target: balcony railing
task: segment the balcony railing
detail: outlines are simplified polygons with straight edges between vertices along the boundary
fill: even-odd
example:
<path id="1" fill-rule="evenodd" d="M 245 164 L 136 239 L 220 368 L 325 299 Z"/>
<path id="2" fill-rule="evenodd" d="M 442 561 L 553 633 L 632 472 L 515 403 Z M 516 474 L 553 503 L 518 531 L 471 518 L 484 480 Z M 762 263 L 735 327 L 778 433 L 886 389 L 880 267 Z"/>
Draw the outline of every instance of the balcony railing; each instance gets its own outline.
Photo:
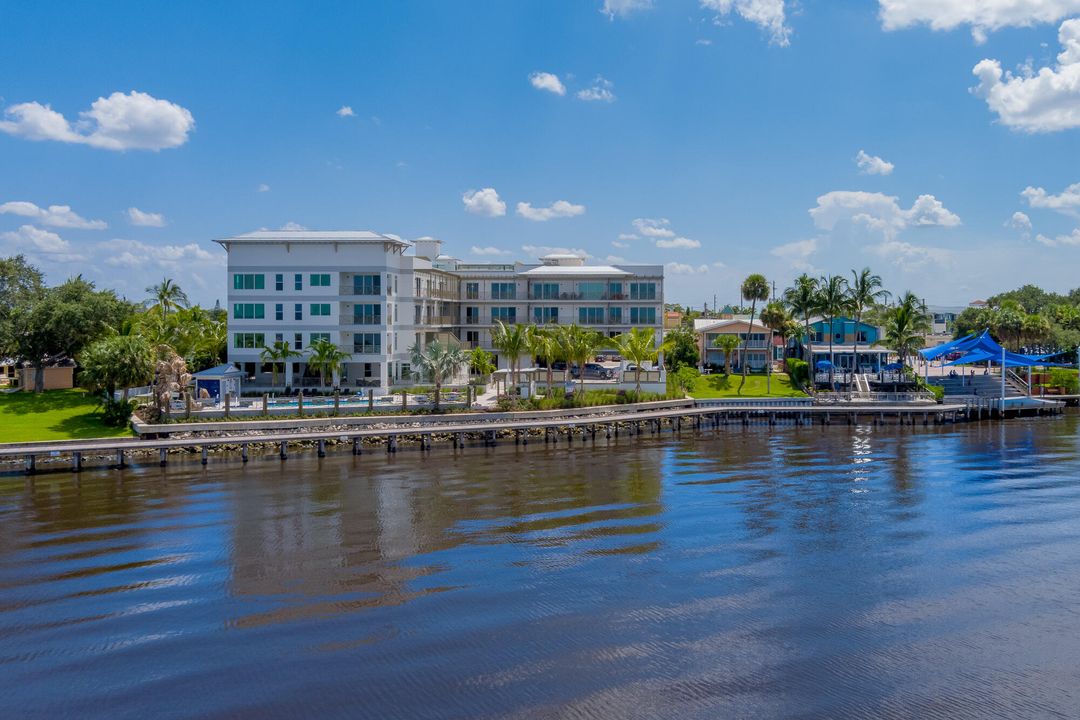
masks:
<path id="1" fill-rule="evenodd" d="M 460 324 L 458 319 L 456 316 L 448 315 L 433 315 L 425 318 L 424 323 L 430 325 L 455 325 Z"/>
<path id="2" fill-rule="evenodd" d="M 532 301 L 561 300 L 594 301 L 629 301 L 654 302 L 658 300 L 656 296 L 649 298 L 633 298 L 627 293 L 593 293 L 563 292 L 556 294 L 535 291 L 528 294 L 528 299 Z"/>

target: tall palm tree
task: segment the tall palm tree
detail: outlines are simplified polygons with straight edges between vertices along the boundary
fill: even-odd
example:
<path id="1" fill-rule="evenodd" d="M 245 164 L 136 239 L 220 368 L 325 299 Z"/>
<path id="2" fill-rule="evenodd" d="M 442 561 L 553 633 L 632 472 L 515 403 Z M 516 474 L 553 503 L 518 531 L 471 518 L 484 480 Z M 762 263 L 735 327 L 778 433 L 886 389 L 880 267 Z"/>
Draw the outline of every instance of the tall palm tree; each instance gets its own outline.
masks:
<path id="1" fill-rule="evenodd" d="M 443 383 L 455 377 L 469 362 L 469 354 L 457 343 L 444 343 L 434 340 L 422 348 L 416 343 L 409 350 L 411 357 L 411 370 L 415 378 L 435 384 L 434 408 L 437 412 L 440 408 L 441 392 Z"/>
<path id="2" fill-rule="evenodd" d="M 858 360 L 859 332 L 862 319 L 867 309 L 887 300 L 890 294 L 884 287 L 880 276 L 872 273 L 869 267 L 865 267 L 860 271 L 852 271 L 853 279 L 848 291 L 850 308 L 853 314 L 855 322 L 854 347 L 854 371 L 858 372 L 859 365 Z"/>
<path id="3" fill-rule="evenodd" d="M 500 320 L 496 320 L 496 325 L 492 331 L 492 345 L 506 356 L 511 376 L 511 383 L 516 386 L 518 381 L 518 373 L 520 366 L 520 356 L 526 352 L 528 336 L 527 326 L 515 324 L 509 325 Z"/>
<path id="4" fill-rule="evenodd" d="M 264 347 L 260 353 L 260 359 L 264 362 L 271 364 L 272 372 L 272 385 L 276 387 L 277 383 L 279 364 L 280 364 L 284 381 L 285 375 L 287 377 L 286 366 L 292 359 L 302 357 L 303 353 L 299 351 L 292 349 L 288 341 L 276 341 L 272 346 Z"/>
<path id="5" fill-rule="evenodd" d="M 527 342 L 528 352 L 535 357 L 544 357 L 546 366 L 546 392 L 550 397 L 553 381 L 553 362 L 557 360 L 565 360 L 561 355 L 561 347 L 555 332 L 552 328 L 545 328 L 533 326 L 527 326 Z"/>
<path id="6" fill-rule="evenodd" d="M 611 339 L 611 343 L 618 351 L 621 356 L 635 365 L 635 389 L 637 393 L 641 393 L 640 380 L 641 365 L 645 362 L 656 361 L 665 348 L 656 346 L 655 334 L 652 329 L 643 327 L 632 328 L 629 332 L 620 334 Z"/>
<path id="7" fill-rule="evenodd" d="M 776 333 L 787 324 L 791 322 L 791 317 L 784 305 L 781 301 L 773 300 L 768 303 L 761 313 L 761 321 L 775 333 Z M 771 378 L 773 363 L 773 346 L 770 336 L 768 345 L 767 380 L 767 393 L 771 393 Z"/>
<path id="8" fill-rule="evenodd" d="M 139 335 L 113 335 L 98 340 L 87 346 L 79 356 L 80 374 L 80 383 L 95 390 L 107 392 L 110 402 L 117 387 L 122 388 L 122 401 L 127 404 L 129 388 L 150 383 L 154 376 L 155 362 L 153 350 L 147 341 Z"/>
<path id="9" fill-rule="evenodd" d="M 907 357 L 923 344 L 926 333 L 930 332 L 932 326 L 923 304 L 910 290 L 902 296 L 897 306 L 890 309 L 886 317 L 885 334 L 882 344 L 897 353 L 901 365 L 906 364 Z"/>
<path id="10" fill-rule="evenodd" d="M 312 343 L 308 349 L 308 365 L 314 368 L 320 375 L 322 385 L 325 387 L 331 385 L 327 381 L 328 376 L 334 382 L 344 362 L 351 355 L 340 349 L 336 344 L 324 338 L 320 338 Z"/>
<path id="11" fill-rule="evenodd" d="M 841 275 L 823 277 L 819 282 L 818 311 L 827 319 L 828 325 L 830 366 L 829 373 L 830 387 L 833 383 L 835 365 L 834 342 L 834 325 L 836 317 L 844 316 L 849 310 L 850 304 L 846 279 Z"/>
<path id="12" fill-rule="evenodd" d="M 810 341 L 810 317 L 818 310 L 818 280 L 805 273 L 796 278 L 793 286 L 785 290 L 783 296 L 784 302 L 794 315 L 803 319 L 805 333 L 803 340 L 807 345 Z"/>
<path id="13" fill-rule="evenodd" d="M 179 285 L 169 278 L 163 278 L 161 283 L 147 287 L 145 291 L 151 295 L 149 302 L 152 306 L 160 308 L 162 315 L 166 317 L 171 309 L 183 308 L 188 306 L 189 302 L 186 295 Z"/>
<path id="14" fill-rule="evenodd" d="M 742 358 L 742 380 L 740 384 L 740 392 L 746 381 L 748 365 L 746 361 L 747 350 L 756 312 L 756 305 L 759 300 L 763 302 L 769 299 L 769 284 L 764 275 L 754 273 L 748 276 L 741 285 L 741 296 L 744 301 L 751 301 L 750 323 L 744 339 Z"/>
<path id="15" fill-rule="evenodd" d="M 725 374 L 730 376 L 732 359 L 735 351 L 740 346 L 741 342 L 736 334 L 720 334 L 714 342 L 714 345 L 720 348 L 724 352 L 725 364 Z"/>
<path id="16" fill-rule="evenodd" d="M 560 326 L 558 332 L 558 340 L 562 353 L 567 360 L 572 362 L 578 366 L 581 396 L 584 398 L 585 364 L 595 356 L 597 351 L 607 344 L 606 339 L 597 331 L 589 330 L 574 324 L 567 326 Z"/>

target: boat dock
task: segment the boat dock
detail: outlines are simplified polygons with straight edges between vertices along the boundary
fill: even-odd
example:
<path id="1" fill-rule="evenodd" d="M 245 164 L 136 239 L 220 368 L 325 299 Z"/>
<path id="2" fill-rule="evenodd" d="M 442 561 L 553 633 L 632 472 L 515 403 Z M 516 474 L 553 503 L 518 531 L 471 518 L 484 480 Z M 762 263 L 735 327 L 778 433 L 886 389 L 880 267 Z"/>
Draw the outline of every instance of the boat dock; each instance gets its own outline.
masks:
<path id="1" fill-rule="evenodd" d="M 380 444 L 389 454 L 397 451 L 400 442 L 413 442 L 422 450 L 431 450 L 436 440 L 458 449 L 478 440 L 487 447 L 502 439 L 520 444 L 572 442 L 662 433 L 665 427 L 672 431 L 714 429 L 729 425 L 744 426 L 754 424 L 807 426 L 811 425 L 856 424 L 915 426 L 987 419 L 1001 415 L 990 403 L 968 401 L 955 403 L 906 405 L 833 405 L 742 403 L 737 402 L 702 406 L 680 401 L 655 409 L 603 410 L 603 414 L 523 413 L 524 418 L 504 417 L 513 413 L 498 413 L 499 419 L 484 421 L 482 415 L 417 416 L 408 418 L 409 425 L 374 427 L 360 425 L 334 429 L 289 431 L 285 429 L 252 430 L 250 434 L 232 436 L 119 438 L 7 444 L 0 445 L 0 461 L 22 460 L 22 470 L 30 475 L 38 471 L 38 459 L 66 459 L 71 472 L 80 472 L 84 467 L 123 468 L 134 455 L 156 457 L 160 466 L 167 465 L 171 453 L 200 454 L 202 463 L 207 464 L 210 450 L 232 450 L 246 463 L 251 447 L 274 448 L 283 461 L 289 457 L 290 448 L 314 445 L 319 458 L 326 455 L 328 445 L 347 445 L 358 455 Z M 222 430 L 220 422 L 206 427 L 209 432 Z M 325 419 L 326 424 L 347 418 Z M 98 461 L 89 466 L 85 464 L 91 457 Z"/>

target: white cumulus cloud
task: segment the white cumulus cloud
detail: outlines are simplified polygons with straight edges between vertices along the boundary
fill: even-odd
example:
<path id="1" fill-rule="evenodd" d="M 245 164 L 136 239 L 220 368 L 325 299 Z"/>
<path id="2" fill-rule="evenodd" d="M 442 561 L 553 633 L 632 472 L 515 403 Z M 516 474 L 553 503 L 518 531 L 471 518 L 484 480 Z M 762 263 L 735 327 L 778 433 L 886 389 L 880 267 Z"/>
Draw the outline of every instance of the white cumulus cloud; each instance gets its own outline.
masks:
<path id="1" fill-rule="evenodd" d="M 82 260 L 84 256 L 74 250 L 70 242 L 62 238 L 56 233 L 29 225 L 23 225 L 17 230 L 0 233 L 0 238 L 6 247 L 5 254 L 25 254 L 33 261 L 43 264 L 57 262 L 74 262 Z"/>
<path id="2" fill-rule="evenodd" d="M 860 149 L 855 159 L 858 167 L 861 173 L 871 175 L 890 175 L 894 169 L 894 164 L 887 161 L 880 157 L 867 154 L 864 150 Z"/>
<path id="3" fill-rule="evenodd" d="M 126 212 L 130 224 L 135 226 L 156 227 L 164 227 L 166 223 L 164 216 L 160 213 L 146 212 L 134 207 L 130 207 Z"/>
<path id="4" fill-rule="evenodd" d="M 482 256 L 504 256 L 512 254 L 511 251 L 502 249 L 492 246 L 480 246 L 472 245 L 469 252 L 473 255 Z"/>
<path id="5" fill-rule="evenodd" d="M 1060 194 L 1050 194 L 1044 188 L 1029 186 L 1021 192 L 1021 196 L 1026 199 L 1030 207 L 1055 210 L 1064 214 L 1075 216 L 1080 205 L 1080 183 L 1074 183 L 1065 188 Z"/>
<path id="6" fill-rule="evenodd" d="M 1080 227 L 1065 235 L 1059 235 L 1053 238 L 1040 234 L 1036 235 L 1036 241 L 1048 247 L 1069 246 L 1075 246 L 1080 245 Z"/>
<path id="7" fill-rule="evenodd" d="M 600 11 L 612 19 L 617 16 L 624 17 L 638 11 L 650 9 L 653 5 L 653 0 L 604 0 Z"/>
<path id="8" fill-rule="evenodd" d="M 716 13 L 716 22 L 723 23 L 729 15 L 735 14 L 747 21 L 757 25 L 768 34 L 771 43 L 780 46 L 786 46 L 790 44 L 791 29 L 786 23 L 786 12 L 784 0 L 699 0 L 702 8 Z"/>
<path id="9" fill-rule="evenodd" d="M 652 238 L 665 237 L 675 237 L 675 232 L 669 227 L 670 222 L 667 218 L 635 218 L 632 223 L 636 230 L 643 236 Z M 636 236 L 628 236 L 629 239 L 636 239 Z M 623 239 L 622 235 L 619 239 Z"/>
<path id="10" fill-rule="evenodd" d="M 614 84 L 598 74 L 590 87 L 581 90 L 576 93 L 577 98 L 584 101 L 593 101 L 610 103 L 615 101 L 616 97 L 613 91 Z"/>
<path id="11" fill-rule="evenodd" d="M 472 214 L 488 217 L 499 217 L 506 214 L 506 203 L 501 200 L 496 190 L 490 187 L 479 190 L 469 190 L 462 195 L 462 200 L 466 211 Z"/>
<path id="12" fill-rule="evenodd" d="M 280 229 L 280 231 L 289 232 L 295 232 L 306 231 L 308 228 L 300 224 L 293 221 L 287 221 Z"/>
<path id="13" fill-rule="evenodd" d="M 59 112 L 37 102 L 21 103 L 7 107 L 4 112 L 4 120 L 0 120 L 0 131 L 14 136 L 37 141 L 49 140 L 68 143 L 83 144 L 110 150 L 158 150 L 177 147 L 185 143 L 195 125 L 192 113 L 179 105 L 138 91 L 127 94 L 115 92 L 107 98 L 99 97 L 88 110 L 79 113 L 79 120 L 73 124 Z"/>
<path id="14" fill-rule="evenodd" d="M 1026 65 L 1018 74 L 1003 69 L 1001 63 L 994 59 L 984 59 L 974 66 L 972 72 L 978 79 L 978 85 L 971 90 L 977 96 L 985 100 L 989 109 L 1008 127 L 1030 133 L 1051 132 L 1080 127 L 1080 19 L 1071 19 L 1062 23 L 1059 30 L 1059 41 L 1063 48 L 1054 67 L 1042 67 L 1036 72 Z"/>
<path id="15" fill-rule="evenodd" d="M 108 227 L 103 220 L 86 220 L 73 211 L 69 205 L 51 205 L 46 208 L 42 208 L 31 202 L 25 201 L 13 201 L 0 204 L 0 214 L 10 214 L 30 218 L 43 225 L 62 228 L 99 230 Z"/>
<path id="16" fill-rule="evenodd" d="M 969 26 L 976 42 L 985 42 L 988 33 L 1006 27 L 1029 27 L 1034 25 L 1058 22 L 1065 17 L 1080 12 L 1080 0 L 879 0 L 879 15 L 883 29 L 888 31 L 902 29 L 918 25 L 926 25 L 937 31 L 949 31 L 961 26 Z"/>
<path id="17" fill-rule="evenodd" d="M 817 206 L 809 210 L 816 227 L 831 231 L 839 222 L 847 222 L 883 232 L 887 236 L 893 236 L 907 227 L 916 226 L 942 226 L 949 227 L 961 224 L 961 220 L 932 195 L 920 195 L 910 209 L 905 210 L 900 207 L 897 197 L 875 192 L 855 191 L 832 191 L 817 198 Z"/>
<path id="18" fill-rule="evenodd" d="M 1015 230 L 1020 231 L 1026 237 L 1032 229 L 1032 224 L 1029 216 L 1021 211 L 1018 211 L 1013 213 L 1010 219 L 1005 223 L 1006 227 L 1010 227 Z"/>
<path id="19" fill-rule="evenodd" d="M 133 240 L 121 239 L 114 239 L 98 243 L 97 248 L 106 255 L 104 263 L 113 267 L 146 268 L 151 267 L 164 270 L 171 270 L 197 263 L 212 263 L 216 261 L 215 255 L 195 243 L 183 245 L 154 245 Z"/>
<path id="20" fill-rule="evenodd" d="M 527 254 L 534 257 L 540 257 L 551 254 L 557 254 L 574 255 L 586 259 L 592 257 L 587 251 L 581 248 L 573 248 L 553 246 L 540 246 L 528 244 L 521 247 L 522 251 Z"/>
<path id="21" fill-rule="evenodd" d="M 681 275 L 704 274 L 710 270 L 707 264 L 694 265 L 676 262 L 669 262 L 664 265 L 666 274 Z"/>
<path id="22" fill-rule="evenodd" d="M 531 221 L 543 222 L 551 219 L 572 217 L 584 214 L 586 210 L 585 205 L 574 204 L 564 200 L 557 200 L 548 207 L 533 207 L 529 202 L 518 202 L 516 206 L 517 214 Z"/>
<path id="23" fill-rule="evenodd" d="M 553 93 L 560 96 L 565 95 L 566 89 L 564 85 L 557 75 L 547 72 L 534 72 L 529 76 L 529 80 L 532 86 L 537 89 Z"/>
<path id="24" fill-rule="evenodd" d="M 814 238 L 804 240 L 799 240 L 780 245 L 771 249 L 770 254 L 786 262 L 793 268 L 801 272 L 816 272 L 810 260 L 811 256 L 818 251 L 818 240 Z"/>
<path id="25" fill-rule="evenodd" d="M 701 247 L 701 243 L 696 240 L 680 236 L 680 237 L 657 239 L 655 242 L 656 247 L 663 249 L 695 249 Z"/>
<path id="26" fill-rule="evenodd" d="M 338 116 L 343 118 L 348 117 L 354 117 L 355 113 L 351 106 L 343 105 L 335 112 Z"/>
<path id="27" fill-rule="evenodd" d="M 625 249 L 630 247 L 631 244 L 616 240 L 611 242 L 612 246 L 621 249 Z"/>

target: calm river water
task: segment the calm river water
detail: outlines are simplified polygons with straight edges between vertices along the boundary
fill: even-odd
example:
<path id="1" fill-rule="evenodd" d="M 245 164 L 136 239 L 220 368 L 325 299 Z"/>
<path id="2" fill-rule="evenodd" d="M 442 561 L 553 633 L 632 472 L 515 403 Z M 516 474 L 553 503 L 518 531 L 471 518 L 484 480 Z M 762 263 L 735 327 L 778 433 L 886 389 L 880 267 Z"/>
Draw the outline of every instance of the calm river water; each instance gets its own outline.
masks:
<path id="1" fill-rule="evenodd" d="M 86 472 L 77 484 L 70 474 L 0 478 L 0 718 L 316 717 L 321 718 L 727 718 L 744 717 L 1003 718 L 1080 716 L 1080 430 L 1076 415 L 1063 418 L 929 428 L 741 428 L 550 449 L 540 445 L 418 451 L 272 459 Z"/>

